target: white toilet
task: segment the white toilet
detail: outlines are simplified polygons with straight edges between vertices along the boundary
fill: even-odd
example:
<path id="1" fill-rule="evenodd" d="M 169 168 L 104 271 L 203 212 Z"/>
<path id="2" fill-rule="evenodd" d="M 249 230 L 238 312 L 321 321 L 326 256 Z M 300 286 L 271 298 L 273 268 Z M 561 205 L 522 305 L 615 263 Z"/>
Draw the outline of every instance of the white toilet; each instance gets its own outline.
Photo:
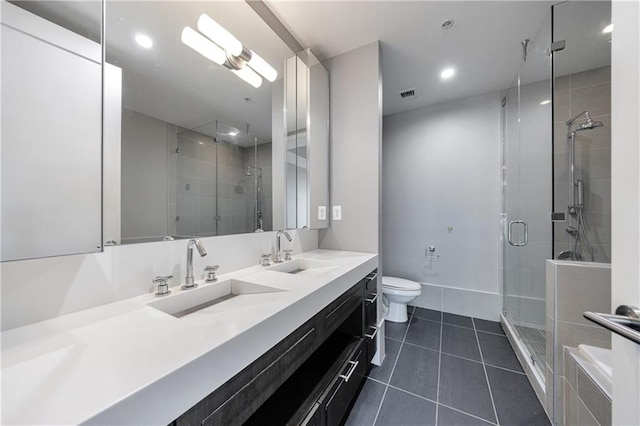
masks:
<path id="1" fill-rule="evenodd" d="M 421 285 L 417 282 L 395 277 L 383 276 L 382 283 L 384 307 L 386 308 L 385 319 L 388 321 L 402 323 L 408 321 L 407 308 L 408 303 L 412 301 L 421 294 Z"/>

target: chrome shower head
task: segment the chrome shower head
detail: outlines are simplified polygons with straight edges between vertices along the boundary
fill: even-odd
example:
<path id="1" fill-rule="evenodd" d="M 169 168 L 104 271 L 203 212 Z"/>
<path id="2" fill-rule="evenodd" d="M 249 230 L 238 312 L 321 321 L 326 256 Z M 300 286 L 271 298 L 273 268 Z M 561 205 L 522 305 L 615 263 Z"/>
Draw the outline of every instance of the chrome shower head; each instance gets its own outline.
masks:
<path id="1" fill-rule="evenodd" d="M 594 121 L 589 118 L 587 122 L 584 123 L 577 126 L 574 131 L 590 130 L 595 128 L 602 127 L 605 125 L 600 121 Z"/>

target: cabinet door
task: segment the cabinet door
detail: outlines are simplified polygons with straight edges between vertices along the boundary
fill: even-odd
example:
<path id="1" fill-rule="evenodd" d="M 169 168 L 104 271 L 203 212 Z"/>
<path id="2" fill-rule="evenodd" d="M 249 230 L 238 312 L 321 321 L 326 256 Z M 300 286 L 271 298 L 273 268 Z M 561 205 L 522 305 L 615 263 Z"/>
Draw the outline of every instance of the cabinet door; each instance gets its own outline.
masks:
<path id="1" fill-rule="evenodd" d="M 354 350 L 352 357 L 344 364 L 338 377 L 332 383 L 328 390 L 323 396 L 320 401 L 324 409 L 326 424 L 328 426 L 340 425 L 357 392 L 366 372 L 366 365 L 365 352 L 361 341 Z"/>

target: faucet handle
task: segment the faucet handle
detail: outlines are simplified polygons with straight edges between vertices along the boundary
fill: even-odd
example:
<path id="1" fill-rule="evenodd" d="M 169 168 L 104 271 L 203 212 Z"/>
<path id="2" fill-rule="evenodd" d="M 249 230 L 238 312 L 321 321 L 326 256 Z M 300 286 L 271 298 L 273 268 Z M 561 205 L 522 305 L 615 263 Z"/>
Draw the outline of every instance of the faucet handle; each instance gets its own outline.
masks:
<path id="1" fill-rule="evenodd" d="M 219 265 L 214 265 L 212 266 L 205 266 L 204 270 L 206 274 L 206 278 L 205 282 L 213 282 L 217 281 L 216 272 L 219 268 Z"/>
<path id="2" fill-rule="evenodd" d="M 262 254 L 261 257 L 261 266 L 266 267 L 271 265 L 270 259 L 271 255 L 272 254 Z"/>
<path id="3" fill-rule="evenodd" d="M 287 261 L 292 260 L 291 253 L 294 250 L 290 249 L 289 249 L 282 250 L 285 252 L 285 256 L 284 260 Z"/>
<path id="4" fill-rule="evenodd" d="M 168 281 L 174 276 L 170 275 L 166 275 L 168 276 L 157 276 L 151 281 L 155 284 L 158 284 L 156 293 L 154 294 L 157 296 L 165 296 L 170 294 L 169 286 Z"/>

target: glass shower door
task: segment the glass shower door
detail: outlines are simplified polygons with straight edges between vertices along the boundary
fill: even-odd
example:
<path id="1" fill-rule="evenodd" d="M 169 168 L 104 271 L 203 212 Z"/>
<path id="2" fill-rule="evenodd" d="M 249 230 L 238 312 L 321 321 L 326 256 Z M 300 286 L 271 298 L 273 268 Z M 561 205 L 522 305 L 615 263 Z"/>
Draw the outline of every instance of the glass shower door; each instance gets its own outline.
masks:
<path id="1" fill-rule="evenodd" d="M 503 194 L 503 291 L 505 316 L 510 321 L 528 352 L 532 362 L 543 381 L 545 372 L 546 276 L 546 259 L 552 258 L 552 225 L 548 214 L 552 211 L 552 128 L 550 62 L 548 51 L 551 40 L 550 14 L 534 39 L 523 42 L 523 63 L 512 86 L 507 92 L 503 102 L 503 170 L 502 174 Z"/>

